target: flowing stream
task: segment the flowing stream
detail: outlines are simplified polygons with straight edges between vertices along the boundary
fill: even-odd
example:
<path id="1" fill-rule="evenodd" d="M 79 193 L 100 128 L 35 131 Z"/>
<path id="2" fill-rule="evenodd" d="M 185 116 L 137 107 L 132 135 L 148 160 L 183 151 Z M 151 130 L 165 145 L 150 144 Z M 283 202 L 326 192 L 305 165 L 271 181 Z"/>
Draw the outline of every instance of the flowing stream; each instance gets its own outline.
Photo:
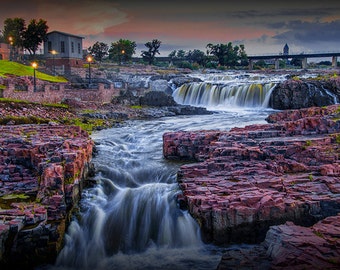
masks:
<path id="1" fill-rule="evenodd" d="M 265 122 L 265 117 L 270 113 L 270 109 L 258 108 L 251 109 L 234 107 L 209 115 L 173 117 L 144 121 L 130 121 L 118 128 L 103 130 L 92 135 L 98 151 L 93 160 L 97 172 L 95 178 L 97 184 L 84 190 L 81 202 L 80 213 L 71 223 L 65 237 L 65 245 L 52 269 L 174 269 L 216 269 L 224 249 L 212 245 L 203 243 L 201 239 L 199 226 L 187 211 L 180 210 L 176 202 L 176 195 L 181 192 L 176 181 L 176 174 L 180 164 L 165 160 L 162 154 L 162 134 L 168 131 L 214 129 L 227 130 L 233 127 Z"/>
<path id="2" fill-rule="evenodd" d="M 97 172 L 95 178 L 99 184 L 85 190 L 81 202 L 81 214 L 70 224 L 66 237 L 66 243 L 58 258 L 54 269 L 215 269 L 221 257 L 222 249 L 201 242 L 199 227 L 187 211 L 180 210 L 176 203 L 176 196 L 180 191 L 176 181 L 176 173 L 180 164 L 165 160 L 162 155 L 162 134 L 167 131 L 184 130 L 217 129 L 227 130 L 232 127 L 256 123 L 265 123 L 264 118 L 268 115 L 268 111 L 262 110 L 241 110 L 230 112 L 221 112 L 211 115 L 177 117 L 146 121 L 131 121 L 121 127 L 104 130 L 91 135 L 97 145 L 98 153 L 93 159 Z"/>

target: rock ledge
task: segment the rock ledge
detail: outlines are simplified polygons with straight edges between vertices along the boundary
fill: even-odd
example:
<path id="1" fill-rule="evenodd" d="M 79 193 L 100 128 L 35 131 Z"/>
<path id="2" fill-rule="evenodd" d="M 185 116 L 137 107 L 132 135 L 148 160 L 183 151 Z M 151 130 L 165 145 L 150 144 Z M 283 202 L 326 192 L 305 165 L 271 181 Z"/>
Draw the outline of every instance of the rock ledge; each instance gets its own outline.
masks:
<path id="1" fill-rule="evenodd" d="M 187 206 L 191 214 L 200 224 L 205 240 L 220 244 L 243 243 L 259 243 L 264 240 L 267 232 L 267 250 L 273 250 L 275 246 L 274 240 L 282 237 L 280 226 L 288 226 L 294 231 L 302 226 L 311 226 L 321 220 L 326 223 L 330 220 L 329 230 L 339 230 L 340 196 L 340 135 L 339 106 L 335 105 L 324 108 L 310 108 L 302 110 L 285 111 L 269 117 L 272 124 L 256 125 L 224 131 L 173 132 L 163 134 L 163 150 L 165 158 L 172 159 L 192 160 L 197 162 L 181 166 L 178 175 L 178 181 L 183 193 L 183 198 L 179 198 L 180 206 Z M 333 246 L 335 255 L 339 254 L 339 235 L 335 234 Z M 304 248 L 317 251 L 313 242 L 307 242 Z M 320 255 L 322 260 L 328 260 L 327 252 Z M 280 225 L 279 227 L 274 227 L 268 232 L 269 228 L 274 225 Z M 280 249 L 273 253 L 284 252 Z M 320 240 L 314 233 L 316 241 Z M 337 268 L 340 262 L 336 261 Z M 290 240 L 294 241 L 294 235 Z"/>
<path id="2" fill-rule="evenodd" d="M 18 126 L 0 126 L 1 134 L 0 145 L 0 267 L 14 266 L 31 267 L 43 262 L 53 262 L 61 246 L 69 213 L 78 201 L 82 187 L 82 181 L 89 171 L 93 147 L 93 143 L 86 132 L 75 126 L 49 125 L 22 125 Z"/>

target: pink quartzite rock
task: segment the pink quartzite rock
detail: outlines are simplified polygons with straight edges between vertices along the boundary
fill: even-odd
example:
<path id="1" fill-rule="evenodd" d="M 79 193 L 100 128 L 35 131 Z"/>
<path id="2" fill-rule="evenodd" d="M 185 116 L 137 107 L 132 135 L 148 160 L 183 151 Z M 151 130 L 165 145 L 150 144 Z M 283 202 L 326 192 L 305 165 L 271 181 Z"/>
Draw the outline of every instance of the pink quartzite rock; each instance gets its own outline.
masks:
<path id="1" fill-rule="evenodd" d="M 340 166 L 339 153 L 340 123 L 338 116 L 339 106 L 333 106 L 328 110 L 324 109 L 321 114 L 319 108 L 310 108 L 299 111 L 283 112 L 273 119 L 280 119 L 279 123 L 273 120 L 273 124 L 254 125 L 243 128 L 235 128 L 229 131 L 205 131 L 164 133 L 163 138 L 163 152 L 165 157 L 171 159 L 184 159 L 195 160 L 200 162 L 181 166 L 178 175 L 178 182 L 182 190 L 190 212 L 198 221 L 207 240 L 222 243 L 246 242 L 251 243 L 262 241 L 269 226 L 281 224 L 291 220 L 297 224 L 309 226 L 326 217 L 340 214 Z"/>
<path id="2" fill-rule="evenodd" d="M 27 266 L 27 264 L 41 260 L 51 260 L 57 253 L 64 235 L 66 218 L 69 212 L 78 201 L 82 185 L 82 179 L 87 175 L 92 154 L 93 143 L 86 132 L 75 126 L 47 125 L 21 125 L 19 126 L 0 126 L 1 137 L 0 142 L 0 265 L 15 264 L 20 261 L 22 267 Z M 21 256 L 25 253 L 25 259 Z"/>
<path id="3" fill-rule="evenodd" d="M 306 227 L 298 226 L 289 221 L 285 225 L 272 226 L 267 233 L 265 241 L 259 245 L 229 249 L 223 256 L 217 270 L 232 269 L 259 269 L 263 270 L 272 269 L 329 269 L 340 269 L 340 215 L 328 217 L 311 227 Z"/>

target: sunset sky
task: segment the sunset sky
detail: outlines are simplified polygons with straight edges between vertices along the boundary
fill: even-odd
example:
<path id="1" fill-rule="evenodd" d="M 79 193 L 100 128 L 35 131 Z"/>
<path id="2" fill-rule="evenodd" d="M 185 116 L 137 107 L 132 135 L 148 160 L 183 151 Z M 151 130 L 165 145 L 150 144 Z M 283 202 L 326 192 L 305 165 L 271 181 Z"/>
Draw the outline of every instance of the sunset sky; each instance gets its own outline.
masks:
<path id="1" fill-rule="evenodd" d="M 46 20 L 50 31 L 56 30 L 82 36 L 84 37 L 84 47 L 87 48 L 97 41 L 104 42 L 110 44 L 122 38 L 134 41 L 138 44 L 136 56 L 140 56 L 140 50 L 146 50 L 145 43 L 154 39 L 159 39 L 162 43 L 160 50 L 161 55 L 167 56 L 170 51 L 179 49 L 188 50 L 199 49 L 205 52 L 207 43 L 217 44 L 222 43 L 244 44 L 248 55 L 277 53 L 281 52 L 284 45 L 288 43 L 291 53 L 323 51 L 340 51 L 340 1 L 314 0 L 259 1 L 251 0 L 230 1 L 212 0 L 205 1 L 195 0 L 142 0 L 138 1 L 120 0 L 60 0 L 56 1 L 44 0 L 19 1 L 13 0 L 1 0 L 0 7 L 0 29 L 3 29 L 3 23 L 6 18 L 20 17 L 25 19 L 27 24 L 32 18 Z"/>

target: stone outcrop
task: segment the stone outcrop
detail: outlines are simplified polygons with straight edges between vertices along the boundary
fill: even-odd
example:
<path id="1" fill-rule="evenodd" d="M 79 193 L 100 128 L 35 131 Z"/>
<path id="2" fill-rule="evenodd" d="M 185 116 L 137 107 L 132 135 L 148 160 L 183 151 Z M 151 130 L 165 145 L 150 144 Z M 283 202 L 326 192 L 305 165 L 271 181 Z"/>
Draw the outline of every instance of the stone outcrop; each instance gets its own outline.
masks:
<path id="1" fill-rule="evenodd" d="M 40 119 L 46 119 L 49 121 L 56 121 L 58 122 L 63 119 L 68 119 L 77 117 L 75 113 L 65 108 L 58 107 L 45 106 L 27 102 L 28 103 L 20 102 L 0 102 L 0 119 L 2 120 L 2 124 L 5 124 L 2 119 L 10 118 L 14 119 L 24 117 L 28 118 L 33 116 Z"/>
<path id="2" fill-rule="evenodd" d="M 93 143 L 86 132 L 75 126 L 49 125 L 22 125 L 18 126 L 1 126 L 0 152 L 0 268 L 11 266 L 26 269 L 43 262 L 53 262 L 61 246 L 69 213 L 79 200 L 84 178 L 89 172 L 93 147 Z"/>
<path id="3" fill-rule="evenodd" d="M 334 104 L 339 102 L 340 98 L 340 78 L 334 77 L 328 80 L 312 80 L 290 79 L 278 84 L 273 91 L 269 102 L 269 106 L 274 109 L 282 110 L 291 109 L 297 109 L 310 107 L 317 106 L 326 106 Z"/>
<path id="4" fill-rule="evenodd" d="M 145 106 L 152 106 L 156 107 L 167 106 L 173 106 L 177 105 L 172 96 L 160 91 L 149 91 L 151 92 L 147 92 L 144 96 L 140 97 L 140 105 Z"/>
<path id="5" fill-rule="evenodd" d="M 224 254 L 218 266 L 217 270 L 232 269 L 259 269 L 263 270 L 276 269 L 335 269 L 340 269 L 340 216 L 330 216 L 310 227 L 304 227 L 295 225 L 291 222 L 281 225 L 271 227 L 267 234 L 265 241 L 259 245 L 244 247 L 231 248 Z"/>
<path id="6" fill-rule="evenodd" d="M 137 114 L 131 116 L 130 118 L 143 118 L 143 119 L 164 117 L 180 115 L 196 115 L 213 114 L 204 107 L 198 107 L 187 105 L 183 105 L 177 104 L 174 100 L 172 96 L 160 91 L 152 91 L 148 92 L 143 96 L 135 96 L 131 91 L 127 91 L 120 96 L 113 99 L 112 103 L 116 106 L 123 106 L 119 104 L 138 106 L 141 107 L 137 110 Z"/>
<path id="7" fill-rule="evenodd" d="M 262 242 L 270 226 L 282 224 L 287 221 L 291 221 L 298 225 L 310 226 L 326 217 L 340 214 L 340 165 L 339 158 L 340 136 L 339 106 L 333 106 L 320 112 L 319 108 L 312 109 L 300 114 L 296 111 L 278 113 L 284 115 L 275 118 L 287 120 L 277 122 L 272 124 L 254 125 L 243 128 L 235 128 L 229 131 L 206 131 L 165 133 L 163 137 L 163 149 L 165 158 L 198 161 L 200 163 L 193 163 L 181 166 L 178 175 L 178 181 L 183 193 L 183 198 L 179 198 L 180 205 L 187 205 L 190 212 L 198 221 L 206 240 L 221 244 L 230 243 L 257 243 Z M 294 120 L 290 122 L 290 114 Z"/>

